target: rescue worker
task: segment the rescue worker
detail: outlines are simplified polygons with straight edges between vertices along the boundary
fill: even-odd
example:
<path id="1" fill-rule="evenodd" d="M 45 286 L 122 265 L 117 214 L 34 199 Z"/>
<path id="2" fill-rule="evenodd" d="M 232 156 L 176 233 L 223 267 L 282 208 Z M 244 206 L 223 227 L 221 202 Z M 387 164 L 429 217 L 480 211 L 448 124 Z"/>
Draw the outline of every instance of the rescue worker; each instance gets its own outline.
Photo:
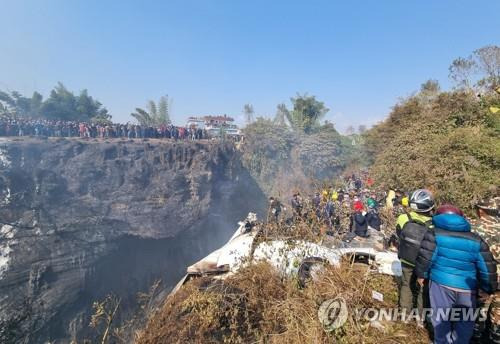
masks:
<path id="1" fill-rule="evenodd" d="M 327 202 L 326 201 L 328 198 L 329 193 L 328 190 L 324 189 L 321 194 L 322 195 L 321 199 L 323 202 Z"/>
<path id="2" fill-rule="evenodd" d="M 414 271 L 415 263 L 420 247 L 420 244 L 431 222 L 431 213 L 435 205 L 433 196 L 430 191 L 423 189 L 418 189 L 410 196 L 410 204 L 411 212 L 400 215 L 397 220 L 396 231 L 399 243 L 398 252 L 398 258 L 400 259 L 402 268 L 402 274 L 399 292 L 399 307 L 408 314 L 416 305 L 420 315 L 423 308 L 423 289 L 417 282 L 417 278 Z"/>
<path id="3" fill-rule="evenodd" d="M 299 192 L 295 192 L 293 195 L 291 202 L 292 209 L 293 213 L 293 217 L 295 221 L 296 220 L 302 217 L 303 202 Z"/>
<path id="4" fill-rule="evenodd" d="M 391 209 L 393 208 L 394 200 L 396 198 L 396 194 L 394 190 L 392 189 L 390 189 L 387 194 L 386 199 L 386 208 Z"/>
<path id="5" fill-rule="evenodd" d="M 489 246 L 495 260 L 500 262 L 500 220 L 499 215 L 500 199 L 497 195 L 496 187 L 491 191 L 492 197 L 477 203 L 475 207 L 478 220 L 474 221 L 473 230 L 480 235 Z M 481 306 L 488 308 L 488 315 L 486 323 L 486 332 L 482 337 L 493 343 L 500 343 L 500 291 L 497 291 L 493 297 Z M 497 264 L 497 276 L 500 272 L 500 265 Z"/>
<path id="6" fill-rule="evenodd" d="M 318 221 L 321 217 L 321 211 L 322 197 L 321 197 L 319 192 L 315 192 L 315 194 L 312 200 L 312 203 L 316 217 Z M 324 195 L 323 194 L 323 199 L 325 199 Z M 325 192 L 324 190 L 323 193 Z"/>
<path id="7" fill-rule="evenodd" d="M 335 214 L 335 208 L 334 203 L 332 199 L 328 199 L 324 205 L 323 210 L 323 215 L 325 224 L 327 225 L 329 230 L 331 230 L 334 224 Z"/>
<path id="8" fill-rule="evenodd" d="M 462 211 L 451 205 L 445 205 L 438 208 L 432 222 L 431 230 L 426 231 L 416 261 L 415 273 L 422 287 L 425 279 L 429 280 L 429 294 L 432 311 L 431 318 L 434 329 L 434 342 L 438 344 L 453 343 L 469 343 L 472 337 L 474 328 L 474 319 L 461 319 L 457 321 L 450 314 L 446 315 L 446 310 L 456 308 L 460 309 L 462 314 L 473 314 L 477 306 L 476 293 L 478 289 L 489 294 L 493 293 L 498 287 L 496 268 L 497 264 L 492 255 L 486 242 L 478 234 L 471 232 L 471 224 L 465 219 Z"/>
<path id="9" fill-rule="evenodd" d="M 340 216 L 341 210 L 340 212 L 341 207 L 341 203 L 339 198 L 341 191 L 342 190 L 336 190 L 332 192 L 331 201 L 332 199 L 334 209 L 334 213 L 332 221 L 332 226 L 335 228 L 336 232 L 340 232 Z"/>
<path id="10" fill-rule="evenodd" d="M 491 197 L 491 198 L 478 202 L 475 207 L 478 220 L 474 222 L 474 229 L 490 246 L 493 254 L 497 260 L 500 259 L 500 241 L 499 243 L 500 225 L 499 211 L 500 203 L 500 197 Z"/>
<path id="11" fill-rule="evenodd" d="M 337 191 L 333 191 L 332 193 L 331 200 L 334 201 L 334 202 L 338 200 L 338 193 Z"/>
<path id="12" fill-rule="evenodd" d="M 362 183 L 361 179 L 357 178 L 354 181 L 354 187 L 356 191 L 359 191 L 362 187 Z"/>
<path id="13" fill-rule="evenodd" d="M 268 217 L 270 222 L 274 222 L 278 223 L 282 209 L 282 206 L 280 201 L 271 196 L 269 199 L 269 213 Z"/>
<path id="14" fill-rule="evenodd" d="M 402 200 L 404 196 L 405 196 L 401 190 L 397 189 L 395 192 L 395 198 L 393 200 L 393 206 L 395 207 L 402 204 Z"/>
<path id="15" fill-rule="evenodd" d="M 355 236 L 364 237 L 362 238 L 368 237 L 368 224 L 366 220 L 363 203 L 358 200 L 354 202 L 354 212 L 350 218 L 350 225 L 351 233 L 355 234 Z"/>
<path id="16" fill-rule="evenodd" d="M 339 202 L 343 202 L 344 198 L 344 191 L 341 189 L 339 189 L 337 194 L 337 198 Z"/>
<path id="17" fill-rule="evenodd" d="M 365 216 L 369 227 L 375 230 L 380 231 L 381 227 L 381 221 L 380 217 L 378 213 L 378 205 L 376 201 L 372 198 L 368 198 L 366 202 L 368 208 L 368 212 Z"/>
<path id="18" fill-rule="evenodd" d="M 366 181 L 365 182 L 366 186 L 369 188 L 371 188 L 373 186 L 374 182 L 374 181 L 371 177 L 367 177 Z"/>

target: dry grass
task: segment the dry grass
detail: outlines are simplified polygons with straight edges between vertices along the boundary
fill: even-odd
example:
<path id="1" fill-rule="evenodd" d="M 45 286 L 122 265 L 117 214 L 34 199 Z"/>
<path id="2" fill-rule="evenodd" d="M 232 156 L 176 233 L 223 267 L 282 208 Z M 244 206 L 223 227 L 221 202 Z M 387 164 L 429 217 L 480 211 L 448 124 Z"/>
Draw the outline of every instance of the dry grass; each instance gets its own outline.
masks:
<path id="1" fill-rule="evenodd" d="M 429 340 L 425 331 L 413 325 L 394 322 L 383 323 L 384 329 L 373 328 L 368 321 L 356 318 L 354 309 L 364 307 L 395 307 L 397 300 L 396 282 L 392 277 L 373 273 L 367 265 L 344 263 L 339 268 L 329 267 L 319 274 L 319 278 L 303 289 L 298 288 L 297 281 L 292 278 L 282 278 L 268 263 L 260 262 L 251 265 L 223 281 L 216 281 L 203 278 L 191 281 L 176 294 L 166 300 L 162 308 L 151 319 L 136 341 L 141 344 L 180 343 L 286 343 L 294 344 L 315 343 L 428 343 Z M 346 300 L 349 311 L 349 318 L 344 326 L 332 332 L 325 332 L 318 318 L 317 312 L 321 302 L 340 296 Z M 372 289 L 384 294 L 384 302 L 375 301 L 372 297 Z"/>

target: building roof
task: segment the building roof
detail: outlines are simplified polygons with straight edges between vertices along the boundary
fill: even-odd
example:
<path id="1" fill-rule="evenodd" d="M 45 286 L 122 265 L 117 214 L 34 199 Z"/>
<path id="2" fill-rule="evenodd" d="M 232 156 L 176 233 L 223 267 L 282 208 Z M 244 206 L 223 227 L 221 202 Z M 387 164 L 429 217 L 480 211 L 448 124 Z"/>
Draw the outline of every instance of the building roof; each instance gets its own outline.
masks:
<path id="1" fill-rule="evenodd" d="M 196 117 L 192 116 L 188 118 L 188 121 L 218 121 L 233 122 L 234 120 L 233 118 L 226 115 L 218 115 L 214 116 L 212 115 L 208 115 L 206 116 L 202 116 Z"/>

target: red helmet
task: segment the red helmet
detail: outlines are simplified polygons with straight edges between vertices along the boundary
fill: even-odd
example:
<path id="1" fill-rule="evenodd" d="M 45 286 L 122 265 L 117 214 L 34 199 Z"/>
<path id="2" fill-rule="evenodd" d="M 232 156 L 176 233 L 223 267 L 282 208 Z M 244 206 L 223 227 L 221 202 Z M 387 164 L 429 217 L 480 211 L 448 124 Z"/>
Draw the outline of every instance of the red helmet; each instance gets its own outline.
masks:
<path id="1" fill-rule="evenodd" d="M 441 205 L 436 211 L 436 213 L 437 215 L 442 214 L 454 214 L 459 215 L 463 217 L 464 215 L 464 213 L 457 207 L 453 205 L 449 204 L 443 204 L 445 205 Z"/>
<path id="2" fill-rule="evenodd" d="M 358 200 L 354 202 L 354 210 L 357 211 L 362 211 L 364 208 L 364 206 L 362 202 Z"/>

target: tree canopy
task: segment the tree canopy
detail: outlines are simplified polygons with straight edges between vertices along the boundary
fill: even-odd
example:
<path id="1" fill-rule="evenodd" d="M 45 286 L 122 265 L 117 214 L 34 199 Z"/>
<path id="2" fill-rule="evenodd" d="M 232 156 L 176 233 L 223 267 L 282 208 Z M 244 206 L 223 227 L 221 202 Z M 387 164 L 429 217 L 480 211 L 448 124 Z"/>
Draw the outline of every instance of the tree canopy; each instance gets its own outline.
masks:
<path id="1" fill-rule="evenodd" d="M 277 109 L 274 120 L 274 123 L 280 126 L 287 126 L 286 119 L 289 116 L 288 111 L 285 104 L 282 103 L 277 105 Z"/>
<path id="2" fill-rule="evenodd" d="M 249 124 L 253 122 L 254 120 L 254 110 L 253 105 L 249 104 L 245 104 L 243 110 L 244 115 L 246 124 Z"/>
<path id="3" fill-rule="evenodd" d="M 243 153 L 243 162 L 262 188 L 270 194 L 287 194 L 290 190 L 290 185 L 300 184 L 305 188 L 310 187 L 313 181 L 331 178 L 341 173 L 349 161 L 352 148 L 343 140 L 341 135 L 336 131 L 332 123 L 318 124 L 314 131 L 310 133 L 293 130 L 275 120 L 260 118 L 244 128 L 245 142 Z M 278 107 L 283 109 L 283 105 Z"/>
<path id="4" fill-rule="evenodd" d="M 489 45 L 476 50 L 467 58 L 459 57 L 453 61 L 449 68 L 449 76 L 455 83 L 458 88 L 467 88 L 465 89 L 475 88 L 481 90 L 492 90 L 500 87 L 500 47 L 495 45 Z"/>
<path id="5" fill-rule="evenodd" d="M 302 95 L 298 94 L 290 99 L 294 108 L 289 112 L 286 108 L 279 110 L 283 112 L 287 119 L 293 130 L 306 133 L 311 133 L 312 131 L 320 126 L 320 121 L 329 110 L 324 104 L 323 102 L 316 100 L 315 96 L 309 96 L 306 94 Z"/>
<path id="6" fill-rule="evenodd" d="M 111 117 L 106 108 L 98 101 L 89 95 L 87 90 L 83 90 L 76 96 L 61 83 L 59 82 L 54 88 L 47 99 L 43 100 L 43 96 L 39 92 L 34 92 L 31 98 L 23 96 L 17 91 L 13 91 L 9 93 L 0 91 L 0 115 L 13 118 L 38 118 L 56 120 L 89 121 L 109 121 Z"/>
<path id="7" fill-rule="evenodd" d="M 373 162 L 371 169 L 376 181 L 386 187 L 394 187 L 410 190 L 418 188 L 428 188 L 434 191 L 440 202 L 450 202 L 462 208 L 471 210 L 474 203 L 486 195 L 490 186 L 500 184 L 498 169 L 500 165 L 500 147 L 497 142 L 500 129 L 498 117 L 490 111 L 490 106 L 500 103 L 500 96 L 493 94 L 479 98 L 473 93 L 461 91 L 440 92 L 435 98 L 424 100 L 418 94 L 397 104 L 387 119 L 366 132 L 364 136 L 367 158 Z"/>

